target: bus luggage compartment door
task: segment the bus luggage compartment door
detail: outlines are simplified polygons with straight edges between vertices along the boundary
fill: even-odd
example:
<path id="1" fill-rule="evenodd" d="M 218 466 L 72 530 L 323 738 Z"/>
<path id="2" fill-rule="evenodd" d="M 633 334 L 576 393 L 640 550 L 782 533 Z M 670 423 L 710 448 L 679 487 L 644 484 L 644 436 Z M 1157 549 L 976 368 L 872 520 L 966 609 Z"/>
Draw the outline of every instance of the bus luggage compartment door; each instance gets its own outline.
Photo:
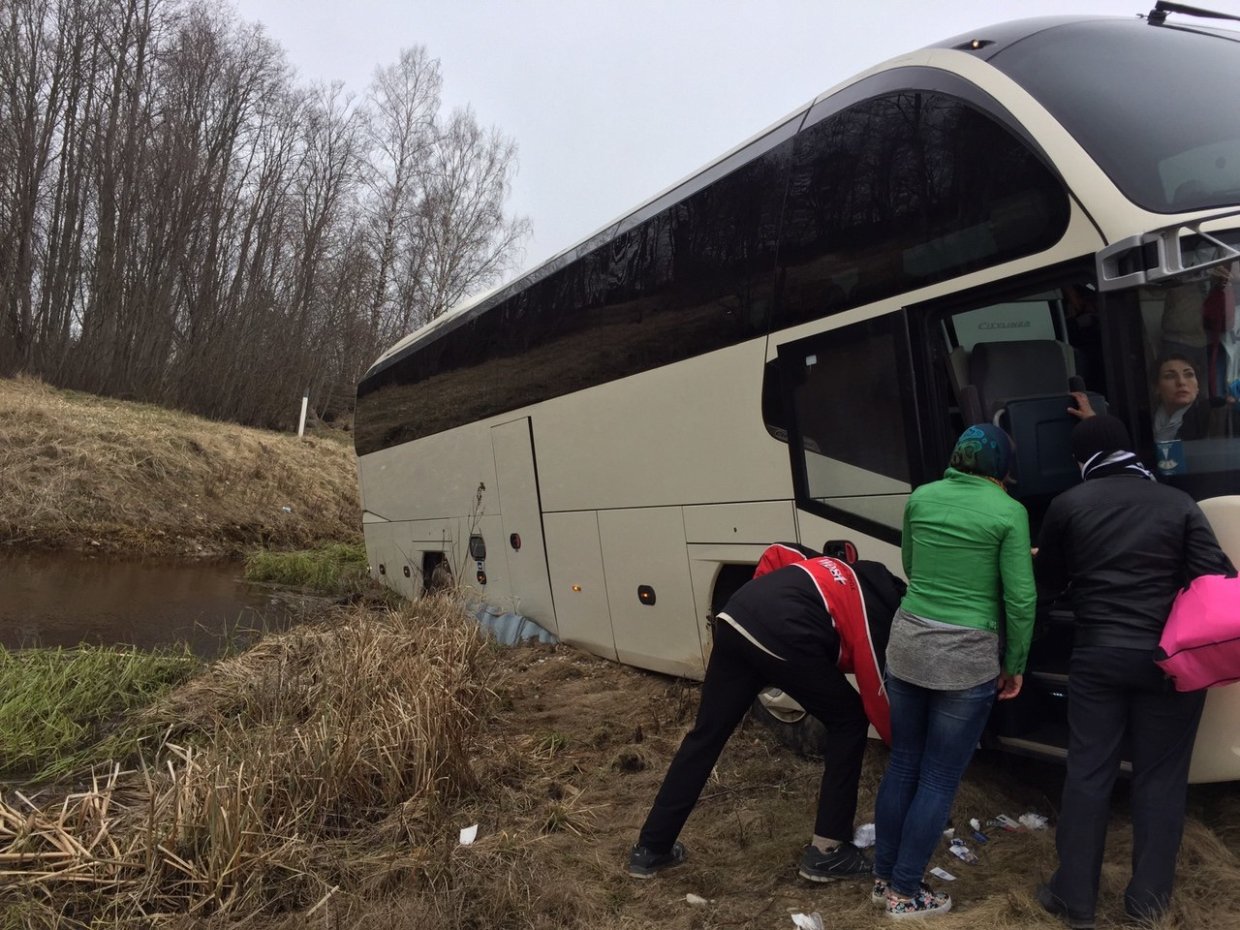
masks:
<path id="1" fill-rule="evenodd" d="M 705 666 L 686 549 L 684 519 L 681 507 L 656 507 L 598 512 L 598 520 L 615 645 L 619 661 L 659 672 L 701 679 Z"/>
<path id="2" fill-rule="evenodd" d="M 557 632 L 548 575 L 539 493 L 529 417 L 492 427 L 491 436 L 497 479 L 497 493 L 503 529 L 503 539 L 486 540 L 488 559 L 505 558 L 512 602 L 497 604 L 530 617 L 553 632 Z M 496 599 L 503 601 L 502 593 L 496 592 Z"/>

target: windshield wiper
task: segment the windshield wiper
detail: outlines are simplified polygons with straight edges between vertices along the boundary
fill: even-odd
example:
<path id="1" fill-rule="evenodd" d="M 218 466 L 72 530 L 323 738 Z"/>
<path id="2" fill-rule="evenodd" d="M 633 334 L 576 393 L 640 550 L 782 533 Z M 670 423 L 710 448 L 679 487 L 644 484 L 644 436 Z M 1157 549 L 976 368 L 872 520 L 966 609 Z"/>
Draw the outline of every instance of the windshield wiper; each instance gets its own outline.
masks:
<path id="1" fill-rule="evenodd" d="M 1152 25 L 1163 25 L 1169 13 L 1206 18 L 1236 21 L 1240 21 L 1240 16 L 1200 8 L 1163 0 L 1157 0 L 1154 7 L 1147 17 L 1147 22 Z"/>

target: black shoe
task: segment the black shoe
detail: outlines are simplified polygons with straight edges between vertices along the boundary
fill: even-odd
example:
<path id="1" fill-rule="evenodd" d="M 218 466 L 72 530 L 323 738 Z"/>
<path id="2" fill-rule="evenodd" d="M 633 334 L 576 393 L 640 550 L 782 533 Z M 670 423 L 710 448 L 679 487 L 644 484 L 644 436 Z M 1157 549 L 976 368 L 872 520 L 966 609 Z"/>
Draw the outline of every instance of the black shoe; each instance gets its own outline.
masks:
<path id="1" fill-rule="evenodd" d="M 663 853 L 656 853 L 641 845 L 634 846 L 630 854 L 628 872 L 630 876 L 644 879 L 653 877 L 660 871 L 677 866 L 683 863 L 687 857 L 686 849 L 680 842 L 675 842 L 670 851 Z"/>
<path id="2" fill-rule="evenodd" d="M 798 873 L 801 877 L 814 882 L 827 882 L 843 879 L 852 879 L 871 876 L 872 872 L 872 865 L 862 852 L 850 842 L 843 842 L 834 850 L 824 853 L 812 844 L 805 847 L 801 859 Z"/>
<path id="3" fill-rule="evenodd" d="M 1056 896 L 1046 884 L 1038 885 L 1035 896 L 1040 906 L 1049 913 L 1062 919 L 1071 930 L 1095 930 L 1095 918 L 1077 915 L 1072 913 L 1064 902 Z"/>

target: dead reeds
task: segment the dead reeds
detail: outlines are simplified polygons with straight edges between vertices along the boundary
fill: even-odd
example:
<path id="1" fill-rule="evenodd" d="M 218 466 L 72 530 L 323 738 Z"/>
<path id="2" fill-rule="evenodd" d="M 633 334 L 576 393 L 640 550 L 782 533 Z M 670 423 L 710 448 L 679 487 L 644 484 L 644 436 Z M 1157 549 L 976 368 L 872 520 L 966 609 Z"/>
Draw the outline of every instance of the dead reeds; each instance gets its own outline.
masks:
<path id="1" fill-rule="evenodd" d="M 356 884 L 359 870 L 385 860 L 414 875 L 427 834 L 438 831 L 436 812 L 474 787 L 469 751 L 491 701 L 492 651 L 456 602 L 441 598 L 391 613 L 341 612 L 329 621 L 265 639 L 248 652 L 218 662 L 206 673 L 144 712 L 142 725 L 163 734 L 153 751 L 127 772 L 113 767 L 87 787 L 45 806 L 17 792 L 0 798 L 0 902 L 14 892 L 56 902 L 57 913 L 78 917 L 105 912 L 149 920 L 157 915 L 243 913 L 312 908 L 342 882 Z"/>

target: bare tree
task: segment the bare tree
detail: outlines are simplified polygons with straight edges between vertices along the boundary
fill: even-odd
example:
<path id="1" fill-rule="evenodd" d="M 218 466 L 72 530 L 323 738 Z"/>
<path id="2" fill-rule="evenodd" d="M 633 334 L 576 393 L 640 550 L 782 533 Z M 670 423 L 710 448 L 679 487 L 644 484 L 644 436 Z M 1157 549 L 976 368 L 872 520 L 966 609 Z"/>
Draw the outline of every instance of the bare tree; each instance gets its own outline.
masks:
<path id="1" fill-rule="evenodd" d="M 437 317 L 466 296 L 495 282 L 510 268 L 517 255 L 518 245 L 530 231 L 527 219 L 506 217 L 503 208 L 515 169 L 516 146 L 494 129 L 483 130 L 469 109 L 453 113 L 436 141 L 424 203 L 419 214 L 420 242 L 423 249 L 421 283 L 421 324 Z"/>
<path id="2" fill-rule="evenodd" d="M 298 88 L 281 52 L 261 31 L 208 0 L 0 0 L 0 375 L 26 370 L 59 384 L 162 403 L 241 422 L 276 425 L 291 419 L 301 392 L 309 385 L 321 412 L 348 413 L 358 375 L 386 344 L 502 274 L 512 263 L 528 223 L 503 212 L 515 165 L 515 146 L 495 130 L 482 130 L 468 110 L 442 118 L 440 64 L 417 46 L 377 71 L 364 103 L 357 103 L 339 86 Z"/>

